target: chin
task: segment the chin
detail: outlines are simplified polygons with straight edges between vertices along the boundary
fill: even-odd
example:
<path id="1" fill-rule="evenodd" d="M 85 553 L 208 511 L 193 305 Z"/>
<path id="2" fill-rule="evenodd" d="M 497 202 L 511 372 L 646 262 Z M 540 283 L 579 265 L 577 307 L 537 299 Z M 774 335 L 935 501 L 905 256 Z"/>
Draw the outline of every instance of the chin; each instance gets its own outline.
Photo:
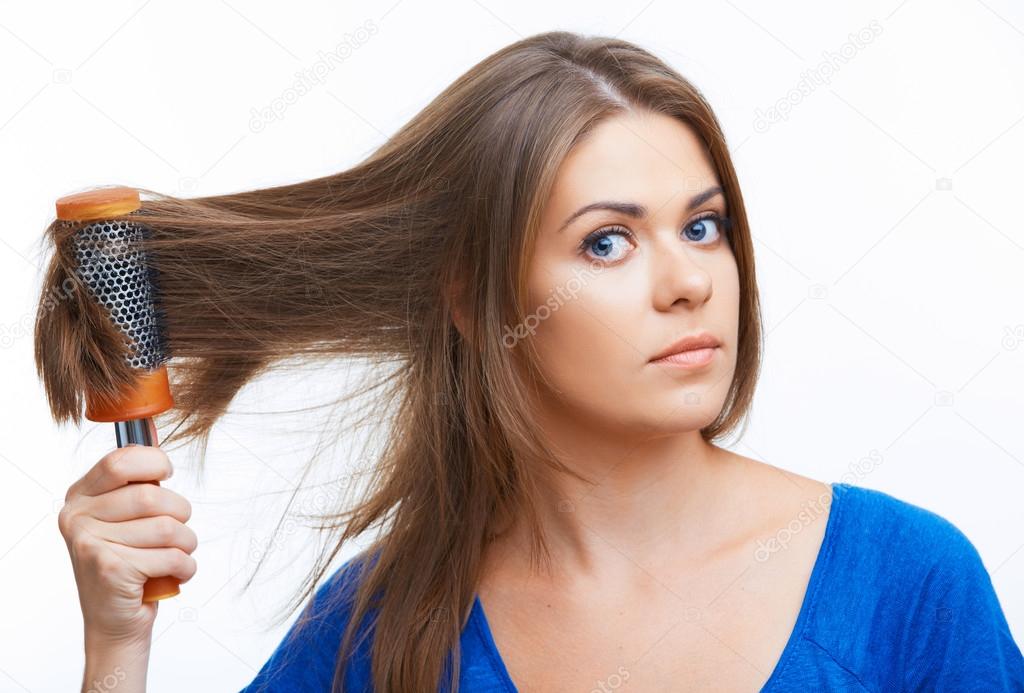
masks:
<path id="1" fill-rule="evenodd" d="M 702 429 L 711 424 L 717 417 L 721 410 L 721 404 L 717 401 L 710 401 L 706 394 L 698 390 L 689 389 L 675 397 L 666 398 L 663 405 L 654 410 L 648 418 L 648 427 L 659 431 L 665 434 L 673 434 Z"/>

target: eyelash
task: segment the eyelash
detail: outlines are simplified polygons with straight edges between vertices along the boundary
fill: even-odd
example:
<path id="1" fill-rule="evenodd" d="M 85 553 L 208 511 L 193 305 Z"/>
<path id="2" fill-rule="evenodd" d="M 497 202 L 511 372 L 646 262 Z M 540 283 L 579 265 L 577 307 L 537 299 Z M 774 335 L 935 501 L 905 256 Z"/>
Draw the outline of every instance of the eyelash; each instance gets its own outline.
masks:
<path id="1" fill-rule="evenodd" d="M 618 225 L 613 225 L 595 231 L 587 235 L 581 242 L 579 248 L 579 254 L 583 256 L 593 243 L 603 238 L 613 235 L 622 235 L 634 241 L 636 240 L 635 234 L 625 227 Z M 695 242 L 696 245 L 712 246 L 717 244 L 718 240 L 729 237 L 729 234 L 732 230 L 732 222 L 730 218 L 714 212 L 709 212 L 694 219 L 685 226 L 683 230 L 701 221 L 710 219 L 716 222 L 720 230 L 719 239 L 712 243 L 703 243 Z"/>

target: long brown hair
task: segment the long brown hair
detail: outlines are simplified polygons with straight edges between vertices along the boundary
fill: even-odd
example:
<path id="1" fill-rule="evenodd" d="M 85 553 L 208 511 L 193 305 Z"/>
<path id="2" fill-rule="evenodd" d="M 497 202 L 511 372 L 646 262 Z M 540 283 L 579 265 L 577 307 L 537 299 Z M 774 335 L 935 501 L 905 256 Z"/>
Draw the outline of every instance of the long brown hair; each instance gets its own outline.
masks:
<path id="1" fill-rule="evenodd" d="M 598 122 L 629 109 L 647 109 L 679 119 L 693 129 L 707 148 L 725 193 L 733 228 L 729 238 L 740 278 L 739 342 L 735 375 L 723 410 L 701 433 L 709 442 L 735 430 L 749 409 L 759 369 L 762 333 L 751 241 L 739 184 L 718 121 L 701 93 L 677 72 L 642 48 L 623 40 L 555 31 L 528 37 L 497 51 L 464 73 L 368 158 L 346 171 L 298 183 L 187 200 L 144 189 L 145 250 L 158 278 L 176 407 L 162 415 L 157 424 L 174 429 L 164 442 L 201 442 L 200 472 L 210 430 L 242 386 L 266 370 L 296 358 L 365 357 L 374 366 L 367 390 L 380 389 L 376 417 L 386 421 L 390 431 L 365 494 L 358 502 L 323 516 L 323 528 L 334 536 L 294 604 L 309 597 L 343 543 L 375 527 L 380 533 L 360 580 L 338 658 L 334 690 L 340 690 L 354 631 L 375 610 L 372 669 L 375 690 L 432 691 L 445 671 L 457 685 L 459 637 L 473 601 L 486 545 L 517 521 L 529 523 L 533 561 L 551 561 L 536 510 L 544 473 L 573 473 L 546 444 L 531 416 L 528 380 L 518 365 L 540 372 L 527 340 L 525 349 L 508 349 L 502 342 L 503 326 L 519 324 L 530 311 L 521 302 L 540 212 L 562 160 Z M 80 422 L 84 391 L 115 392 L 133 379 L 119 341 L 96 307 L 77 290 L 63 300 L 40 303 L 35 346 L 37 363 L 55 420 Z M 56 221 L 46 231 L 54 249 L 43 292 L 77 282 L 67 241 L 74 228 Z M 452 318 L 457 306 L 465 320 L 460 331 Z"/>

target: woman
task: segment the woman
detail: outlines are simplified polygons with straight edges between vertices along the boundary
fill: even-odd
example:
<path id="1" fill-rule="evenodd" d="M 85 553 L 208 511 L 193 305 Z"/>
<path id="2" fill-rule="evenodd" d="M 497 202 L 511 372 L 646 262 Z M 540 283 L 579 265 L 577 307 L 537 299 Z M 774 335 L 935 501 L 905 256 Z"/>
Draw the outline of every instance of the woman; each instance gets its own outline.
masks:
<path id="1" fill-rule="evenodd" d="M 626 41 L 551 31 L 508 46 L 470 69 L 367 160 L 346 172 L 293 185 L 190 200 L 158 196 L 143 207 L 173 355 L 179 439 L 203 440 L 240 387 L 269 366 L 296 355 L 397 357 L 385 380 L 394 405 L 387 444 L 365 500 L 329 516 L 339 536 L 301 595 L 314 597 L 246 691 L 614 690 L 627 684 L 631 690 L 1023 690 L 1024 665 L 979 554 L 957 527 L 928 510 L 850 483 L 825 484 L 725 450 L 714 443 L 737 428 L 751 405 L 761 353 L 761 325 L 750 232 L 736 175 L 717 119 L 696 88 L 657 58 Z M 62 528 L 70 545 L 92 547 L 75 565 L 86 619 L 88 676 L 128 641 L 139 660 L 147 657 L 153 611 L 138 602 L 145 577 L 171 573 L 187 580 L 195 570 L 187 501 L 167 489 L 123 484 L 169 470 L 167 457 L 153 447 L 113 452 L 71 490 Z M 56 417 L 75 418 L 79 392 L 105 378 L 126 383 L 131 376 L 119 358 L 103 355 L 67 385 L 43 356 L 41 366 Z M 371 546 L 316 587 L 342 543 L 374 527 L 383 530 Z M 61 305 L 43 318 L 42 334 L 89 341 L 64 325 Z M 162 514 L 174 519 L 166 543 L 146 543 L 154 529 L 137 523 Z M 105 551 L 125 560 L 103 564 Z M 76 532 L 90 526 L 92 543 Z"/>

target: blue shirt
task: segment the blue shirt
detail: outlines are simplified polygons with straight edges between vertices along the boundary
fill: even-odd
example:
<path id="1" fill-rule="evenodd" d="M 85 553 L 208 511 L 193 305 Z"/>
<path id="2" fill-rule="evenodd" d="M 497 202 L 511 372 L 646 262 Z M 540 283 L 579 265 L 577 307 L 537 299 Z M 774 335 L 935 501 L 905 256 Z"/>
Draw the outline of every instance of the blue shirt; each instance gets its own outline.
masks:
<path id="1" fill-rule="evenodd" d="M 793 631 L 761 693 L 800 691 L 986 691 L 1024 691 L 1024 658 L 1012 636 L 989 575 L 975 547 L 958 528 L 942 516 L 879 491 L 844 483 L 834 483 L 825 533 Z M 324 620 L 296 641 L 292 637 L 295 624 L 244 692 L 329 691 L 347 613 L 343 606 L 329 610 L 325 602 L 333 590 L 353 590 L 352 570 L 357 558 L 340 567 L 314 594 L 313 611 Z M 493 639 L 478 596 L 461 635 L 460 691 L 516 691 Z M 346 691 L 371 691 L 369 662 L 370 643 L 368 637 L 349 662 Z"/>

